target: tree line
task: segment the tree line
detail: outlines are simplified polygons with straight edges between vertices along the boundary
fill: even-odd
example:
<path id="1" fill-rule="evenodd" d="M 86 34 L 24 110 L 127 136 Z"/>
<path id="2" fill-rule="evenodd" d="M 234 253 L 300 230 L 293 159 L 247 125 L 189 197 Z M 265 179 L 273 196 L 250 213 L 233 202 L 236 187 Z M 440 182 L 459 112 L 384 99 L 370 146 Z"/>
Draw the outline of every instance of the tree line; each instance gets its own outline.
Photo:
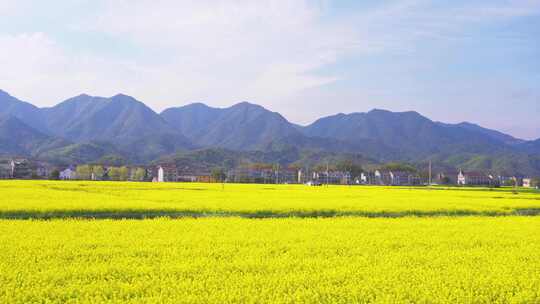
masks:
<path id="1" fill-rule="evenodd" d="M 86 165 L 78 165 L 75 170 L 78 180 L 101 180 L 124 181 L 145 181 L 148 177 L 147 170 L 143 168 L 130 168 L 125 166 L 119 167 L 109 167 Z"/>

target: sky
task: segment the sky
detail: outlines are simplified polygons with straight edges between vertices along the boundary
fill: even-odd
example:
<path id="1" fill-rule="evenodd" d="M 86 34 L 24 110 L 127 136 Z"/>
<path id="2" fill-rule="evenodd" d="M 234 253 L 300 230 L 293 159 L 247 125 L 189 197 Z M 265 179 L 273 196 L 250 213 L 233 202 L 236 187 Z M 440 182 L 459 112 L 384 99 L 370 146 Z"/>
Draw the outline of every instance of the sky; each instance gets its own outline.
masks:
<path id="1" fill-rule="evenodd" d="M 71 97 L 84 93 L 97 96 L 111 96 L 121 93 L 133 96 L 158 112 L 166 108 L 201 102 L 217 107 L 226 107 L 241 101 L 253 102 L 280 113 L 292 122 L 306 125 L 321 117 L 338 113 L 366 112 L 374 108 L 396 111 L 414 110 L 434 120 L 453 123 L 469 121 L 527 139 L 540 138 L 540 0 L 440 0 L 436 1 L 410 0 L 393 1 L 321 0 L 232 1 L 210 0 L 187 1 L 177 0 L 0 0 L 0 88 L 21 99 L 39 106 L 51 106 Z"/>

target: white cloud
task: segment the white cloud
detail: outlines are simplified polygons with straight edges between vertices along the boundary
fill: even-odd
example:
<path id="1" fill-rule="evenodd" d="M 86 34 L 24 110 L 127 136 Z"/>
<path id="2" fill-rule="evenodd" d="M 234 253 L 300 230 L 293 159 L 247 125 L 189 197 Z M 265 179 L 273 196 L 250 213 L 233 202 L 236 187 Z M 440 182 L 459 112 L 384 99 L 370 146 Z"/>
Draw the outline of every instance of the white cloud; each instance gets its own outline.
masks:
<path id="1" fill-rule="evenodd" d="M 111 1 L 98 21 L 87 24 L 88 29 L 130 41 L 145 50 L 160 52 L 165 54 L 159 66 L 149 67 L 149 73 L 164 86 L 176 91 L 176 96 L 182 96 L 186 99 L 212 99 L 218 96 L 227 104 L 233 99 L 244 99 L 248 97 L 261 97 L 269 100 L 279 98 L 300 90 L 334 81 L 336 77 L 318 76 L 313 72 L 326 65 L 335 62 L 336 58 L 350 50 L 354 43 L 353 33 L 342 25 L 331 24 L 323 25 L 320 21 L 323 5 L 312 1 L 289 0 L 283 1 L 147 1 Z"/>
<path id="2" fill-rule="evenodd" d="M 0 14 L 5 15 L 9 14 L 13 14 L 16 10 L 17 12 L 17 3 L 14 1 L 1 1 L 0 4 Z"/>
<path id="3" fill-rule="evenodd" d="M 131 66 L 129 62 L 115 61 L 84 54 L 71 54 L 44 33 L 38 33 L 28 34 L 0 35 L 0 66 L 2 66 L 2 73 L 0 73 L 0 87 L 5 90 L 39 105 L 52 105 L 65 98 L 85 92 L 93 92 L 111 95 L 118 91 L 118 87 L 129 88 L 131 83 L 136 84 L 137 66 Z"/>
<path id="4" fill-rule="evenodd" d="M 478 1 L 442 6 L 436 1 L 408 0 L 379 3 L 375 9 L 359 10 L 338 16 L 328 16 L 326 1 L 290 0 L 264 1 L 233 0 L 229 1 L 118 0 L 114 1 L 96 1 L 93 11 L 73 11 L 64 31 L 76 31 L 77 35 L 106 36 L 124 47 L 129 46 L 137 50 L 135 56 L 128 52 L 122 57 L 93 52 L 94 45 L 82 50 L 72 47 L 53 33 L 45 32 L 10 34 L 0 34 L 0 87 L 36 103 L 52 104 L 70 96 L 84 92 L 99 95 L 112 95 L 118 92 L 134 95 L 158 110 L 168 106 L 180 105 L 192 101 L 205 101 L 215 105 L 228 105 L 235 101 L 250 100 L 268 105 L 272 110 L 274 105 L 283 105 L 301 93 L 340 80 L 341 74 L 322 74 L 321 69 L 341 61 L 345 56 L 392 52 L 409 52 L 423 45 L 426 41 L 459 37 L 478 22 L 496 22 L 504 19 L 539 14 L 540 1 Z M 19 1 L 1 0 L 0 13 L 18 8 Z M 72 10 L 76 5 L 71 2 L 60 3 L 56 6 Z M 27 12 L 27 18 L 32 19 L 38 11 Z M 24 0 L 26 8 L 32 1 Z"/>

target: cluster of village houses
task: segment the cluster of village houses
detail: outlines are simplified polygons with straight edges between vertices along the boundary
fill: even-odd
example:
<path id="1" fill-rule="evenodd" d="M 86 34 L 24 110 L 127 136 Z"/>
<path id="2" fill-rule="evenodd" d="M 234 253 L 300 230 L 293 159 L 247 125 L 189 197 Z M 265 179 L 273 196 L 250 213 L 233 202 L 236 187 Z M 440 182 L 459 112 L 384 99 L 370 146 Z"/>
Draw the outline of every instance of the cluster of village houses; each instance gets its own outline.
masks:
<path id="1" fill-rule="evenodd" d="M 427 177 L 412 172 L 389 170 L 376 170 L 362 173 L 358 176 L 351 176 L 350 172 L 333 170 L 311 171 L 295 168 L 265 168 L 245 166 L 222 172 L 223 176 L 218 180 L 214 173 L 203 168 L 178 167 L 174 164 L 162 164 L 157 166 L 132 168 L 127 166 L 128 174 L 125 180 L 140 180 L 158 182 L 220 182 L 247 183 L 274 183 L 319 185 L 326 184 L 407 186 L 435 184 L 485 186 L 515 185 L 523 187 L 533 187 L 533 179 L 529 177 L 506 175 L 493 175 L 480 172 L 465 172 L 460 170 L 453 172 L 441 172 L 434 174 L 430 181 Z M 106 180 L 111 179 L 108 175 L 111 169 L 107 167 L 101 167 L 100 176 L 93 173 L 84 179 L 77 175 L 77 168 L 73 166 L 62 168 L 56 168 L 46 163 L 40 162 L 33 162 L 26 159 L 13 159 L 6 163 L 0 164 L 0 179 L 49 179 L 53 170 L 58 170 L 58 179 L 65 180 L 90 179 L 95 180 Z M 134 178 L 137 169 L 140 176 Z M 141 178 L 140 170 L 144 170 Z"/>

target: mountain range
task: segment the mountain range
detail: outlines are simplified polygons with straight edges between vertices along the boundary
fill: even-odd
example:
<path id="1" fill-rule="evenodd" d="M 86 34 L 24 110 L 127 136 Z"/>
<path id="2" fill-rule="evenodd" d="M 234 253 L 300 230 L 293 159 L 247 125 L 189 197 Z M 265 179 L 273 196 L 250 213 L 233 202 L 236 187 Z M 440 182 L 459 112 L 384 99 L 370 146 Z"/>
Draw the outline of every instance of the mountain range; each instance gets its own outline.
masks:
<path id="1" fill-rule="evenodd" d="M 61 164 L 95 162 L 105 159 L 122 159 L 130 163 L 145 163 L 178 153 L 211 149 L 226 149 L 230 151 L 257 151 L 281 160 L 284 153 L 289 153 L 286 162 L 301 161 L 300 155 L 341 154 L 345 155 L 358 154 L 380 162 L 396 161 L 421 162 L 430 159 L 446 166 L 536 174 L 540 173 L 540 140 L 528 141 L 470 123 L 450 124 L 432 121 L 416 112 L 394 112 L 377 109 L 364 113 L 338 114 L 321 118 L 307 126 L 299 126 L 288 121 L 282 115 L 255 104 L 242 102 L 226 108 L 215 108 L 199 103 L 167 109 L 158 114 L 143 103 L 127 95 L 119 94 L 109 98 L 80 95 L 64 101 L 53 107 L 41 108 L 20 100 L 0 90 L 0 155 L 31 157 Z"/>

